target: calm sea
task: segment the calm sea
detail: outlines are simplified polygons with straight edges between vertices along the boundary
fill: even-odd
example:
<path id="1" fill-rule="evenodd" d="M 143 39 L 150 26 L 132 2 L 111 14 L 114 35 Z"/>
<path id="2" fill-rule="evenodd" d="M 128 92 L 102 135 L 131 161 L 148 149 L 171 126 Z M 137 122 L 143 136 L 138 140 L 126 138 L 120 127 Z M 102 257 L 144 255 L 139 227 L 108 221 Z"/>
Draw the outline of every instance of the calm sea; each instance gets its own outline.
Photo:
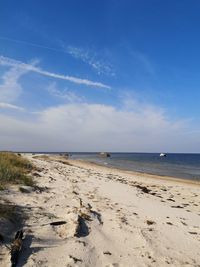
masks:
<path id="1" fill-rule="evenodd" d="M 111 158 L 102 158 L 96 153 L 71 153 L 71 158 L 84 160 L 88 160 L 92 162 L 108 166 L 109 167 L 115 167 L 121 169 L 134 171 L 164 176 L 168 176 L 186 179 L 200 180 L 200 154 L 167 154 L 167 157 L 160 157 L 158 153 L 111 153 Z"/>

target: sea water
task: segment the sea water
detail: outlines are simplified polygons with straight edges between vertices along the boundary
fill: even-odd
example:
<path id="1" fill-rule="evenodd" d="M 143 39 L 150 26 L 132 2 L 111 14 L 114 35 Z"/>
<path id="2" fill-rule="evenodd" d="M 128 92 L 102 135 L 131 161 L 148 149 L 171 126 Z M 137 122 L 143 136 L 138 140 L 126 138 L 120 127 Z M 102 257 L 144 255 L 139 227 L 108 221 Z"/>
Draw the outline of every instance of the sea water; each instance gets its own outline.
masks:
<path id="1" fill-rule="evenodd" d="M 111 157 L 105 158 L 100 157 L 98 153 L 70 153 L 72 159 L 90 160 L 89 161 L 110 167 L 115 167 L 120 169 L 152 174 L 163 176 L 168 176 L 186 179 L 199 180 L 200 182 L 200 154 L 191 154 L 171 153 L 167 154 L 167 157 L 160 157 L 160 153 L 110 153 Z"/>

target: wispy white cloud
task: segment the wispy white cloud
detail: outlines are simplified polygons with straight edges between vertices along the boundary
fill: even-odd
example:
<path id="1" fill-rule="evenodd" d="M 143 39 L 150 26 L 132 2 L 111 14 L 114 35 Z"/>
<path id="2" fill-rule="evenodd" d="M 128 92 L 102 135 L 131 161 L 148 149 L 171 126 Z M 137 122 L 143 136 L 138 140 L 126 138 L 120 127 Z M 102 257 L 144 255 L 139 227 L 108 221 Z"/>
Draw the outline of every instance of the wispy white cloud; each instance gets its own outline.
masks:
<path id="1" fill-rule="evenodd" d="M 47 108 L 28 120 L 23 119 L 20 117 L 11 117 L 4 115 L 0 115 L 0 146 L 4 149 L 29 150 L 39 150 L 56 151 L 60 150 L 73 151 L 139 151 L 153 152 L 151 151 L 192 152 L 199 151 L 200 145 L 198 135 L 183 135 L 182 132 L 187 132 L 190 127 L 186 121 L 169 119 L 166 115 L 165 111 L 156 107 L 149 109 L 149 106 L 142 105 L 140 111 L 132 109 L 116 108 L 112 106 L 106 105 L 82 103 L 68 103 L 68 104 Z"/>
<path id="2" fill-rule="evenodd" d="M 78 102 L 82 102 L 83 100 L 84 99 L 73 92 L 67 89 L 62 90 L 58 88 L 55 82 L 51 83 L 47 88 L 47 90 L 52 96 L 60 98 L 66 100 L 68 102 L 74 102 L 72 103 Z"/>
<path id="3" fill-rule="evenodd" d="M 40 68 L 33 65 L 34 64 L 29 64 L 19 61 L 7 57 L 1 56 L 0 57 L 0 65 L 13 67 L 16 69 L 20 69 L 28 71 L 31 71 L 45 76 L 68 81 L 78 84 L 103 88 L 110 88 L 110 86 L 104 84 L 99 82 L 95 82 L 90 80 L 78 78 L 76 77 L 64 75 L 46 71 Z"/>
<path id="4" fill-rule="evenodd" d="M 94 52 L 88 49 L 84 49 L 71 46 L 69 46 L 64 50 L 66 50 L 68 54 L 77 59 L 79 59 L 83 62 L 87 64 L 93 68 L 98 74 L 103 74 L 111 76 L 114 76 L 115 74 L 113 67 L 113 66 L 104 60 L 100 59 L 99 58 Z"/>
<path id="5" fill-rule="evenodd" d="M 0 85 L 0 101 L 5 102 L 11 103 L 15 101 L 19 96 L 21 94 L 22 90 L 21 84 L 19 82 L 20 77 L 28 72 L 28 69 L 20 68 L 18 68 L 14 66 L 7 71 L 6 71 L 2 77 L 2 82 Z"/>
<path id="6" fill-rule="evenodd" d="M 24 108 L 14 105 L 8 103 L 0 102 L 0 110 L 1 108 L 4 109 L 11 109 L 20 111 L 24 111 Z"/>

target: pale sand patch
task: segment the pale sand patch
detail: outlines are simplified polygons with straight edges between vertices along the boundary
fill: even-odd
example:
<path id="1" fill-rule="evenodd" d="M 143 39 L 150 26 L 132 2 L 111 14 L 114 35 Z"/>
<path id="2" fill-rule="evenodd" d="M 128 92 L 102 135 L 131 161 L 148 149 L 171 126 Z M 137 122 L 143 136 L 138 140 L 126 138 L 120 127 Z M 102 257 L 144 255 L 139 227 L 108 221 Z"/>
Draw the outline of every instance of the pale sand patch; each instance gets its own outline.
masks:
<path id="1" fill-rule="evenodd" d="M 24 247 L 20 256 L 19 266 L 46 266 L 50 267 L 79 266 L 169 266 L 200 266 L 200 187 L 198 183 L 171 179 L 165 179 L 148 175 L 112 169 L 85 162 L 70 160 L 62 162 L 60 157 L 39 158 L 29 154 L 25 156 L 40 168 L 39 176 L 35 175 L 35 179 L 40 187 L 47 188 L 43 191 L 23 194 L 15 189 L 14 193 L 3 196 L 19 205 L 28 207 L 28 218 L 24 226 L 25 234 Z M 59 226 L 41 226 L 51 221 L 66 220 L 66 224 Z M 2 258 L 3 266 L 8 266 L 8 251 L 4 248 Z"/>

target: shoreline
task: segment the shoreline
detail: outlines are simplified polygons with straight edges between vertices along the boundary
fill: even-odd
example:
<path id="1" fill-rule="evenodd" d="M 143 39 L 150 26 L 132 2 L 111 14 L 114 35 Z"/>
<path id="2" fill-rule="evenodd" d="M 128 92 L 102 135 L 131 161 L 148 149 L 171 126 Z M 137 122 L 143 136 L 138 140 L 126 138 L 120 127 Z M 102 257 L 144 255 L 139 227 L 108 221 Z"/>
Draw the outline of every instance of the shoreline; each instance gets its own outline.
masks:
<path id="1" fill-rule="evenodd" d="M 110 163 L 109 161 L 104 165 L 104 162 L 99 161 L 98 161 L 96 157 L 100 154 L 97 152 L 68 152 L 70 153 L 62 152 L 24 152 L 24 155 L 33 154 L 38 155 L 42 154 L 44 155 L 59 156 L 63 156 L 67 153 L 69 155 L 69 159 L 78 160 L 88 161 L 99 165 L 102 166 L 106 166 L 107 165 L 109 168 L 116 168 L 120 170 L 131 171 L 131 172 L 140 173 L 146 175 L 153 175 L 161 177 L 165 177 L 175 179 L 187 180 L 196 182 L 200 182 L 200 173 L 195 174 L 193 173 L 184 172 L 176 172 L 176 170 L 172 172 L 169 170 L 172 173 L 166 172 L 166 167 L 164 170 L 162 166 L 159 167 L 159 165 L 153 169 L 147 170 L 140 169 L 138 170 L 134 170 L 134 168 L 127 165 L 126 164 L 126 160 L 122 166 L 121 166 L 117 164 L 113 164 L 112 161 Z M 177 155 L 200 155 L 200 153 L 168 153 L 166 154 Z M 158 153 L 144 153 L 140 152 L 136 153 L 128 153 L 124 152 L 120 153 L 116 152 L 112 153 L 111 151 L 111 154 L 160 154 Z M 90 158 L 75 157 L 80 154 L 79 153 L 84 155 L 88 154 L 89 155 L 95 155 L 95 159 Z M 183 165 L 177 166 L 177 170 L 182 168 L 185 165 L 183 160 Z M 192 165 L 188 168 L 195 169 L 196 167 Z M 173 169 L 173 164 L 169 167 Z M 186 161 L 186 165 L 187 167 L 187 163 Z M 155 171 L 158 170 L 160 171 Z"/>
<path id="2" fill-rule="evenodd" d="M 87 166 L 91 165 L 91 167 L 94 166 L 102 168 L 102 169 L 113 170 L 113 171 L 132 175 L 135 175 L 142 178 L 147 177 L 153 179 L 160 180 L 169 181 L 187 184 L 193 184 L 199 186 L 200 186 L 200 181 L 192 179 L 183 178 L 161 175 L 152 174 L 143 172 L 140 172 L 124 169 L 112 166 L 109 166 L 87 160 L 75 159 L 70 159 L 70 158 L 66 160 L 73 164 L 75 162 L 79 163 L 84 164 Z"/>

